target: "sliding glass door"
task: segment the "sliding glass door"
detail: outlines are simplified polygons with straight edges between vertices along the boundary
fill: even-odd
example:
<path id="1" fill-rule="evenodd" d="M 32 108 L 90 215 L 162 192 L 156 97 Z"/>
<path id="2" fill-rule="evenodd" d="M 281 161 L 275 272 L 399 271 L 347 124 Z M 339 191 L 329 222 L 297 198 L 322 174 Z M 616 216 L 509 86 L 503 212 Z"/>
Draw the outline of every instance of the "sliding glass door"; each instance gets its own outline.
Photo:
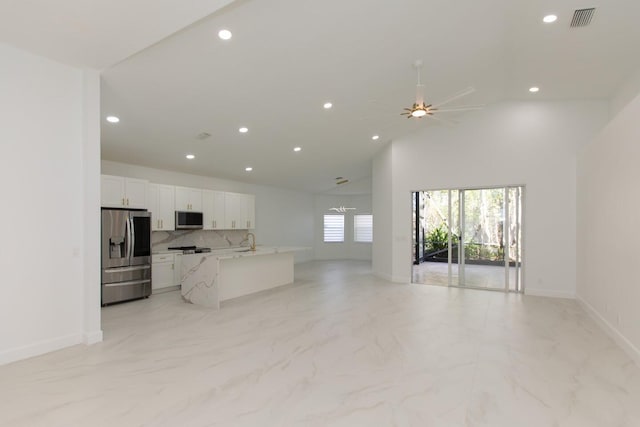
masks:
<path id="1" fill-rule="evenodd" d="M 508 187 L 473 189 L 454 189 L 414 192 L 414 224 L 418 224 L 419 229 L 414 228 L 415 244 L 413 274 L 414 283 L 465 287 L 522 292 L 522 249 L 521 236 L 523 187 L 518 186 Z"/>

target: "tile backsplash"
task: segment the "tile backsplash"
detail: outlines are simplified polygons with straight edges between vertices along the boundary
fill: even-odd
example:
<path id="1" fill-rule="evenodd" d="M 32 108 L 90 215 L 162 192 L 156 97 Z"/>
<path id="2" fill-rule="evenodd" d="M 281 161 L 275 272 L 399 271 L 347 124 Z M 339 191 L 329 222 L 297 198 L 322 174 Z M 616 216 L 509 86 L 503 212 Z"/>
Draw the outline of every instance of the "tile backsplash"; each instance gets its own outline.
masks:
<path id="1" fill-rule="evenodd" d="M 166 250 L 170 247 L 179 246 L 188 246 L 207 247 L 213 249 L 222 249 L 243 246 L 248 246 L 248 242 L 246 238 L 247 230 L 182 230 L 180 231 L 156 231 L 152 233 L 152 251 L 159 251 Z"/>

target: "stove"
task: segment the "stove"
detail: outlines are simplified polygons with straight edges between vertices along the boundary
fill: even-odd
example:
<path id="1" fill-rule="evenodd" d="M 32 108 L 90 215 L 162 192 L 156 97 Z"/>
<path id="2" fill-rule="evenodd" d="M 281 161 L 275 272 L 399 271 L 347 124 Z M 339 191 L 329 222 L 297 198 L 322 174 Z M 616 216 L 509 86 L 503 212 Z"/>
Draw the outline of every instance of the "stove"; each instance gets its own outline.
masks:
<path id="1" fill-rule="evenodd" d="M 211 252 L 211 248 L 202 247 L 190 246 L 182 246 L 178 247 L 170 247 L 167 249 L 172 250 L 181 250 L 183 254 L 187 254 L 206 253 Z"/>

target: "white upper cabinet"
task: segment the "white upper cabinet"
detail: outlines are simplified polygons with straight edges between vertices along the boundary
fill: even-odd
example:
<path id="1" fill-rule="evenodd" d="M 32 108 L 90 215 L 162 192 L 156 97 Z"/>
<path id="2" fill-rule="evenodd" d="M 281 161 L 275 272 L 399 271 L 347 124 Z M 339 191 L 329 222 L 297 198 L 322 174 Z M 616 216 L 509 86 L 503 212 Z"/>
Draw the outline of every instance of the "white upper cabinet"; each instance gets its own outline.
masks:
<path id="1" fill-rule="evenodd" d="M 141 209 L 147 209 L 147 193 L 148 181 L 139 179 L 121 177 L 117 176 L 101 175 L 101 207 L 107 207 Z"/>
<path id="2" fill-rule="evenodd" d="M 202 195 L 203 229 L 209 230 L 225 229 L 225 192 L 207 190 L 203 190 Z"/>
<path id="3" fill-rule="evenodd" d="M 175 211 L 191 211 L 203 213 L 203 229 L 208 230 L 247 230 L 255 228 L 255 196 L 251 194 L 243 194 L 158 184 L 151 184 L 145 180 L 107 175 L 101 175 L 101 201 L 103 207 L 142 209 L 148 209 L 152 214 L 152 231 L 175 231 Z"/>
<path id="4" fill-rule="evenodd" d="M 251 229 L 255 228 L 255 196 L 249 194 L 225 193 L 225 229 Z"/>
<path id="5" fill-rule="evenodd" d="M 191 211 L 202 212 L 202 190 L 200 189 L 183 187 L 175 187 L 175 211 Z"/>
<path id="6" fill-rule="evenodd" d="M 241 226 L 242 221 L 241 216 L 241 205 L 242 203 L 241 194 L 233 193 L 225 193 L 225 229 L 238 229 L 245 228 Z"/>
<path id="7" fill-rule="evenodd" d="M 175 187 L 166 185 L 156 184 L 149 184 L 149 199 L 148 208 L 152 213 L 152 231 L 170 231 L 175 230 Z"/>
<path id="8" fill-rule="evenodd" d="M 244 194 L 244 209 L 245 213 L 244 213 L 246 221 L 246 229 L 255 229 L 255 196 L 250 194 Z"/>

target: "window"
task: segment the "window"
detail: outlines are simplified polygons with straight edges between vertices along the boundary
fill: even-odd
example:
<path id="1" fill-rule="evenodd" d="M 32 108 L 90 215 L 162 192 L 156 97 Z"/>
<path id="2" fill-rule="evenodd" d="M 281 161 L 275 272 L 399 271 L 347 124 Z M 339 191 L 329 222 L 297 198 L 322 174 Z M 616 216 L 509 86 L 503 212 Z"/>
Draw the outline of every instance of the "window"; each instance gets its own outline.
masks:
<path id="1" fill-rule="evenodd" d="M 357 213 L 354 217 L 354 242 L 372 242 L 372 222 L 373 222 L 371 214 L 363 214 L 359 215 Z"/>
<path id="2" fill-rule="evenodd" d="M 324 215 L 324 242 L 344 242 L 344 215 Z"/>

